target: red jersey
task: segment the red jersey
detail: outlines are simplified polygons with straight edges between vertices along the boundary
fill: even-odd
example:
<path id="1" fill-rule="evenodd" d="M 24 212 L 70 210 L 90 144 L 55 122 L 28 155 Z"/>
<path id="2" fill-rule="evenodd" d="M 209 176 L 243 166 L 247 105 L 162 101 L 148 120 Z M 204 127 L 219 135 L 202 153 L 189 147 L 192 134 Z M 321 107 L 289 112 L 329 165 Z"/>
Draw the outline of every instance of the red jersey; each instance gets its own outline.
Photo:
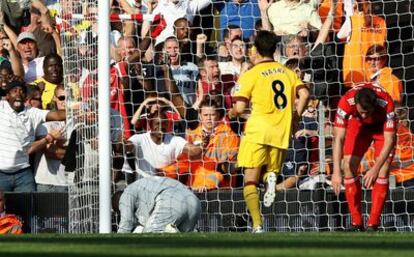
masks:
<path id="1" fill-rule="evenodd" d="M 226 108 L 229 109 L 232 107 L 231 91 L 235 84 L 235 77 L 232 75 L 226 74 L 228 75 L 222 75 L 221 78 L 221 82 L 217 84 L 208 83 L 207 81 L 202 81 L 202 86 L 204 94 L 206 95 L 210 93 L 210 91 L 216 91 L 224 97 L 224 103 Z"/>
<path id="2" fill-rule="evenodd" d="M 115 109 L 120 113 L 123 120 L 124 132 L 124 138 L 128 138 L 132 136 L 132 132 L 126 107 L 125 96 L 124 91 L 125 89 L 121 79 L 128 76 L 127 67 L 126 62 L 119 62 L 112 65 L 110 71 L 111 79 L 110 84 L 111 82 L 110 89 L 110 98 L 111 108 Z"/>
<path id="3" fill-rule="evenodd" d="M 366 83 L 368 84 L 359 85 L 349 90 L 346 94 L 342 96 L 338 105 L 335 121 L 335 127 L 348 128 L 348 121 L 352 119 L 356 121 L 365 126 L 376 127 L 382 127 L 384 131 L 395 131 L 396 127 L 396 117 L 394 111 L 394 105 L 393 101 L 391 97 L 384 89 L 377 85 Z M 370 88 L 376 93 L 377 97 L 377 104 L 374 113 L 369 117 L 362 119 L 357 110 L 355 100 L 355 96 L 358 91 L 363 88 Z"/>

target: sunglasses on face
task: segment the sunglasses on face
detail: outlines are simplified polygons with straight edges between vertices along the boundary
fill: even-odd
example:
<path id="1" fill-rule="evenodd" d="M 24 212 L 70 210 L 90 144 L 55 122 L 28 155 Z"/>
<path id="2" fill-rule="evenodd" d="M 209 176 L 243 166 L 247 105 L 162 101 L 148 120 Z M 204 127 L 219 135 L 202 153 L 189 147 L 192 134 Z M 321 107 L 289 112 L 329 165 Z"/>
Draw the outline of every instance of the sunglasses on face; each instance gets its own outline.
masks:
<path id="1" fill-rule="evenodd" d="M 366 60 L 369 61 L 381 61 L 382 59 L 382 57 L 371 57 L 370 56 L 366 57 Z"/>
<path id="2" fill-rule="evenodd" d="M 63 95 L 61 96 L 57 96 L 57 99 L 60 101 L 64 101 L 66 97 Z"/>

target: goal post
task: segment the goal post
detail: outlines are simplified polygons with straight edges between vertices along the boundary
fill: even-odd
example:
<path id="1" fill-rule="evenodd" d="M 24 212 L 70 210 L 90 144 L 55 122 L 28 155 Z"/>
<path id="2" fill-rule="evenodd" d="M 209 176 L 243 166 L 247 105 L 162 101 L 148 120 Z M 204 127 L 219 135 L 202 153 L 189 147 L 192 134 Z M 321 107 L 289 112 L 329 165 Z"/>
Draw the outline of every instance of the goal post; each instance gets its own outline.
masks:
<path id="1" fill-rule="evenodd" d="M 98 117 L 99 125 L 98 129 L 99 143 L 99 233 L 111 233 L 111 178 L 112 171 L 111 159 L 111 150 L 112 146 L 110 138 L 110 82 L 110 5 L 110 1 L 98 1 L 98 8 L 99 12 L 98 19 L 98 99 Z"/>

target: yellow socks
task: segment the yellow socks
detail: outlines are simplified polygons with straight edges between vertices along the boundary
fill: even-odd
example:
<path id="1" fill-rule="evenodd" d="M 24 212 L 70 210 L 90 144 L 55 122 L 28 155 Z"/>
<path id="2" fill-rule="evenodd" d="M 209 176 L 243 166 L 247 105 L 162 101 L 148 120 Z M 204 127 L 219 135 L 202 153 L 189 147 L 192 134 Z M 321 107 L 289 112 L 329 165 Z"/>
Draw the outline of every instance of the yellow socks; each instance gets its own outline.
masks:
<path id="1" fill-rule="evenodd" d="M 253 228 L 258 227 L 256 226 L 262 225 L 262 223 L 259 204 L 259 197 L 256 185 L 248 184 L 250 185 L 245 185 L 243 189 L 244 198 L 248 209 L 252 218 L 253 222 Z"/>

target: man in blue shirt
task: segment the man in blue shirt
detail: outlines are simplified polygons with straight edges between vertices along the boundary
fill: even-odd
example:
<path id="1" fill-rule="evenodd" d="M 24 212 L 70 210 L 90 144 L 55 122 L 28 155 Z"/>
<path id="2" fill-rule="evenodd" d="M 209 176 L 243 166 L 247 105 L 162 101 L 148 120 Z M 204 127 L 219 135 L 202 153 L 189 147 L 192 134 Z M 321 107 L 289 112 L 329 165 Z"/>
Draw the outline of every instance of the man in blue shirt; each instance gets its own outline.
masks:
<path id="1" fill-rule="evenodd" d="M 237 25 L 242 29 L 243 33 L 243 41 L 249 41 L 255 29 L 255 23 L 260 17 L 260 11 L 258 5 L 257 0 L 216 0 L 215 5 L 216 9 L 220 12 L 220 19 L 221 37 L 222 40 L 223 38 L 224 29 L 231 25 Z"/>

